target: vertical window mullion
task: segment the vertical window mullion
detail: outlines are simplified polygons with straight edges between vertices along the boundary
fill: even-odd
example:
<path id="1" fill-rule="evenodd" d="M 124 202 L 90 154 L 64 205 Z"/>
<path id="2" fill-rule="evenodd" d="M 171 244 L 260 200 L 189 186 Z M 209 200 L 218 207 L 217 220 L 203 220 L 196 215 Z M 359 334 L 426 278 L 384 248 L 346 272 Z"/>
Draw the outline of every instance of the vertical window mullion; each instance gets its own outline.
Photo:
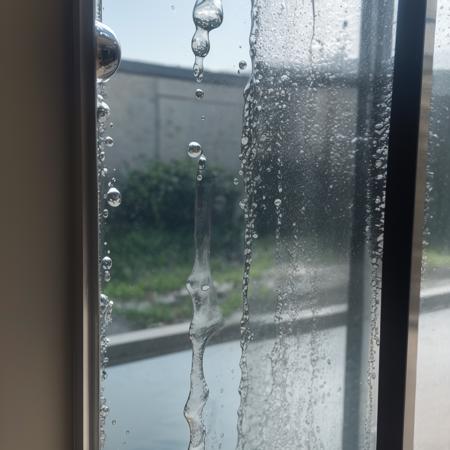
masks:
<path id="1" fill-rule="evenodd" d="M 432 51 L 425 46 L 425 41 L 432 42 L 434 33 L 434 0 L 419 0 L 412 2 L 408 0 L 399 0 L 396 43 L 386 195 L 380 326 L 380 347 L 377 446 L 377 450 L 413 450 L 415 381 L 417 346 L 417 325 L 419 308 L 425 181 L 430 91 L 426 86 L 431 76 L 432 62 Z"/>
<path id="2" fill-rule="evenodd" d="M 75 450 L 99 450 L 99 367 L 100 363 L 99 348 L 99 323 L 98 242 L 98 200 L 96 154 L 96 47 L 94 29 L 94 0 L 76 0 L 73 6 L 74 63 L 73 124 L 73 135 L 77 151 L 73 156 L 73 179 L 74 193 L 73 224 L 77 250 L 73 256 L 73 284 L 77 299 L 74 310 L 74 444 Z"/>

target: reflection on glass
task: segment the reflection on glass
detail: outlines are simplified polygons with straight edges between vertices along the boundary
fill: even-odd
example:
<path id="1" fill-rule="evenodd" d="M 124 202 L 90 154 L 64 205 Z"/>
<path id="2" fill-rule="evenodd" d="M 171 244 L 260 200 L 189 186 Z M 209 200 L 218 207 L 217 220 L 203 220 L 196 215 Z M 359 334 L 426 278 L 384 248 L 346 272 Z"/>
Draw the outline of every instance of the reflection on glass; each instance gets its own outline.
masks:
<path id="1" fill-rule="evenodd" d="M 449 91 L 450 87 L 450 2 L 446 0 L 439 0 L 437 6 L 437 15 L 433 67 L 430 127 L 428 143 L 428 187 L 424 239 L 424 254 L 421 299 L 421 310 L 419 324 L 415 432 L 414 449 L 419 450 L 444 449 L 450 446 L 450 430 L 448 426 L 448 418 L 450 414 L 450 398 L 448 388 L 448 375 L 450 371 L 449 323 L 450 315 L 450 208 L 450 135 L 448 130 L 450 101 Z"/>
<path id="2" fill-rule="evenodd" d="M 118 74 L 107 85 L 107 98 L 116 126 L 110 130 L 115 146 L 105 150 L 105 162 L 121 193 L 121 208 L 108 208 L 103 231 L 113 263 L 105 292 L 114 302 L 109 351 L 110 366 L 104 385 L 110 411 L 105 448 L 172 450 L 189 447 L 190 435 L 182 413 L 190 388 L 191 352 L 188 330 L 194 312 L 186 285 L 194 260 L 195 186 L 207 186 L 211 225 L 210 284 L 191 278 L 190 290 L 193 298 L 210 298 L 206 288 L 214 289 L 223 323 L 210 339 L 204 358 L 204 377 L 210 389 L 203 415 L 205 430 L 198 449 L 373 449 L 376 426 L 378 312 L 383 236 L 384 191 L 391 93 L 394 1 L 375 2 L 356 0 L 302 2 L 261 0 L 224 2 L 224 23 L 212 32 L 202 85 L 195 82 L 192 66 L 193 2 L 174 0 L 170 2 L 136 0 L 131 7 L 120 0 L 105 0 L 104 20 L 121 37 L 124 60 Z M 207 156 L 206 173 L 197 172 L 201 152 Z"/>

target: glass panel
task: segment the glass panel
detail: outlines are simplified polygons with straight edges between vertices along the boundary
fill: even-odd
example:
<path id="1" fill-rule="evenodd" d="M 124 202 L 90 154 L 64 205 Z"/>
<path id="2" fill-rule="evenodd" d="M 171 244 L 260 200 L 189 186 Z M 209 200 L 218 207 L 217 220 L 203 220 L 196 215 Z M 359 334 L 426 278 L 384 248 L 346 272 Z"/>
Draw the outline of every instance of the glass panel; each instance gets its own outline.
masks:
<path id="1" fill-rule="evenodd" d="M 450 337 L 448 324 L 450 317 L 450 205 L 449 187 L 450 179 L 450 135 L 448 130 L 450 101 L 449 93 L 450 89 L 450 2 L 446 0 L 439 0 L 437 8 L 436 30 L 432 78 L 431 83 L 432 91 L 429 142 L 429 154 L 427 170 L 428 184 L 424 239 L 424 252 L 419 330 L 415 431 L 415 450 L 441 449 L 450 447 L 450 431 L 448 425 L 448 418 L 450 414 L 450 393 L 448 387 L 448 375 L 450 371 Z"/>
<path id="2" fill-rule="evenodd" d="M 103 387 L 109 411 L 106 421 L 106 448 L 174 450 L 190 445 L 190 449 L 373 449 L 376 430 L 378 315 L 383 237 L 384 190 L 389 129 L 395 7 L 394 1 L 328 0 L 301 1 L 231 0 L 224 3 L 224 20 L 220 26 L 220 0 L 197 0 L 195 46 L 198 79 L 200 63 L 204 62 L 204 82 L 197 84 L 194 75 L 192 4 L 184 0 L 164 2 L 105 0 L 103 20 L 114 29 L 122 41 L 123 61 L 118 74 L 107 84 L 104 101 L 108 102 L 115 125 L 108 133 L 114 141 L 98 164 L 105 194 L 112 186 L 123 194 L 120 209 L 101 205 L 104 256 L 113 258 L 112 269 L 103 260 L 102 289 L 114 302 L 108 357 L 110 366 Z M 207 48 L 207 29 L 211 29 L 209 54 L 202 60 Z"/>

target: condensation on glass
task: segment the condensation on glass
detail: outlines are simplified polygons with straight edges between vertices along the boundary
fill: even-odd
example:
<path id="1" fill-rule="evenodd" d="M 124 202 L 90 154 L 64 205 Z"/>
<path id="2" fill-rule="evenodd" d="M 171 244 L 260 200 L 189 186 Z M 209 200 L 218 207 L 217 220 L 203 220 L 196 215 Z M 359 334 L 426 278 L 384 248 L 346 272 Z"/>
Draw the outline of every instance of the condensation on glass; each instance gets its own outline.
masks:
<path id="1" fill-rule="evenodd" d="M 449 323 L 450 289 L 450 198 L 449 194 L 450 172 L 450 135 L 448 131 L 448 124 L 450 120 L 450 2 L 446 0 L 437 0 L 437 7 L 433 69 L 431 83 L 431 110 L 428 146 L 427 181 L 427 196 L 425 216 L 424 249 L 418 347 L 416 407 L 414 445 L 415 450 L 428 450 L 448 447 L 450 440 L 450 430 L 448 426 L 448 418 L 450 414 L 450 399 L 448 385 L 448 375 L 450 371 Z"/>
<path id="2" fill-rule="evenodd" d="M 117 128 L 102 127 L 99 178 L 107 207 L 101 208 L 102 242 L 107 242 L 101 258 L 103 294 L 114 300 L 110 338 L 108 375 L 102 382 L 110 413 L 106 420 L 105 448 L 164 449 L 196 448 L 258 450 L 289 449 L 373 449 L 376 433 L 378 333 L 385 185 L 389 130 L 395 19 L 395 1 L 344 0 L 226 1 L 213 0 L 137 1 L 132 9 L 119 0 L 104 0 L 104 19 L 121 37 L 125 57 L 120 70 L 101 94 L 99 104 L 108 120 L 110 106 Z M 215 20 L 203 18 L 212 10 Z"/>

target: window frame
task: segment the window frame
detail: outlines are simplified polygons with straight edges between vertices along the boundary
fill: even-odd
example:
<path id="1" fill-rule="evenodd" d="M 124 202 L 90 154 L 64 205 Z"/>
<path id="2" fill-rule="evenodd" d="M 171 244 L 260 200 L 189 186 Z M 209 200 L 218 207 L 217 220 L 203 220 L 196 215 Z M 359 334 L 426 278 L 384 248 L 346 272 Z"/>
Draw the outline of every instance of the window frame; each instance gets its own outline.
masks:
<path id="1" fill-rule="evenodd" d="M 398 7 L 388 161 L 380 322 L 380 346 L 377 433 L 377 450 L 413 450 L 415 385 L 417 353 L 417 341 L 422 255 L 422 235 L 430 105 L 434 27 L 436 16 L 436 0 L 398 0 Z M 79 253 L 75 255 L 73 272 L 78 290 L 74 329 L 74 402 L 74 447 L 85 450 L 96 450 L 100 449 L 99 430 L 100 368 L 99 333 L 99 268 L 98 218 L 99 206 L 96 161 L 96 88 L 95 65 L 96 54 L 94 25 L 95 17 L 95 2 L 91 0 L 75 0 L 74 5 L 74 67 L 79 69 L 74 75 L 74 107 L 76 120 L 74 138 L 79 151 L 75 157 L 74 182 L 78 189 L 75 226 Z"/>
<path id="2" fill-rule="evenodd" d="M 436 0 L 418 0 L 414 2 L 399 0 L 397 18 L 397 24 L 387 174 L 380 321 L 380 345 L 377 432 L 377 449 L 414 450 L 414 430 L 418 324 L 420 307 L 420 295 L 426 179 L 426 161 L 428 142 L 433 52 L 436 12 Z"/>
<path id="3" fill-rule="evenodd" d="M 73 257 L 73 269 L 72 274 L 75 282 L 77 303 L 74 307 L 74 412 L 74 448 L 82 450 L 98 450 L 100 446 L 99 419 L 100 389 L 99 297 L 99 248 L 98 237 L 99 233 L 98 216 L 99 209 L 96 150 L 96 71 L 95 0 L 75 0 L 73 4 L 73 62 L 74 72 L 73 77 L 74 136 L 75 146 L 78 150 L 74 156 L 73 171 L 73 181 L 77 191 L 74 201 L 74 234 L 78 251 Z"/>

